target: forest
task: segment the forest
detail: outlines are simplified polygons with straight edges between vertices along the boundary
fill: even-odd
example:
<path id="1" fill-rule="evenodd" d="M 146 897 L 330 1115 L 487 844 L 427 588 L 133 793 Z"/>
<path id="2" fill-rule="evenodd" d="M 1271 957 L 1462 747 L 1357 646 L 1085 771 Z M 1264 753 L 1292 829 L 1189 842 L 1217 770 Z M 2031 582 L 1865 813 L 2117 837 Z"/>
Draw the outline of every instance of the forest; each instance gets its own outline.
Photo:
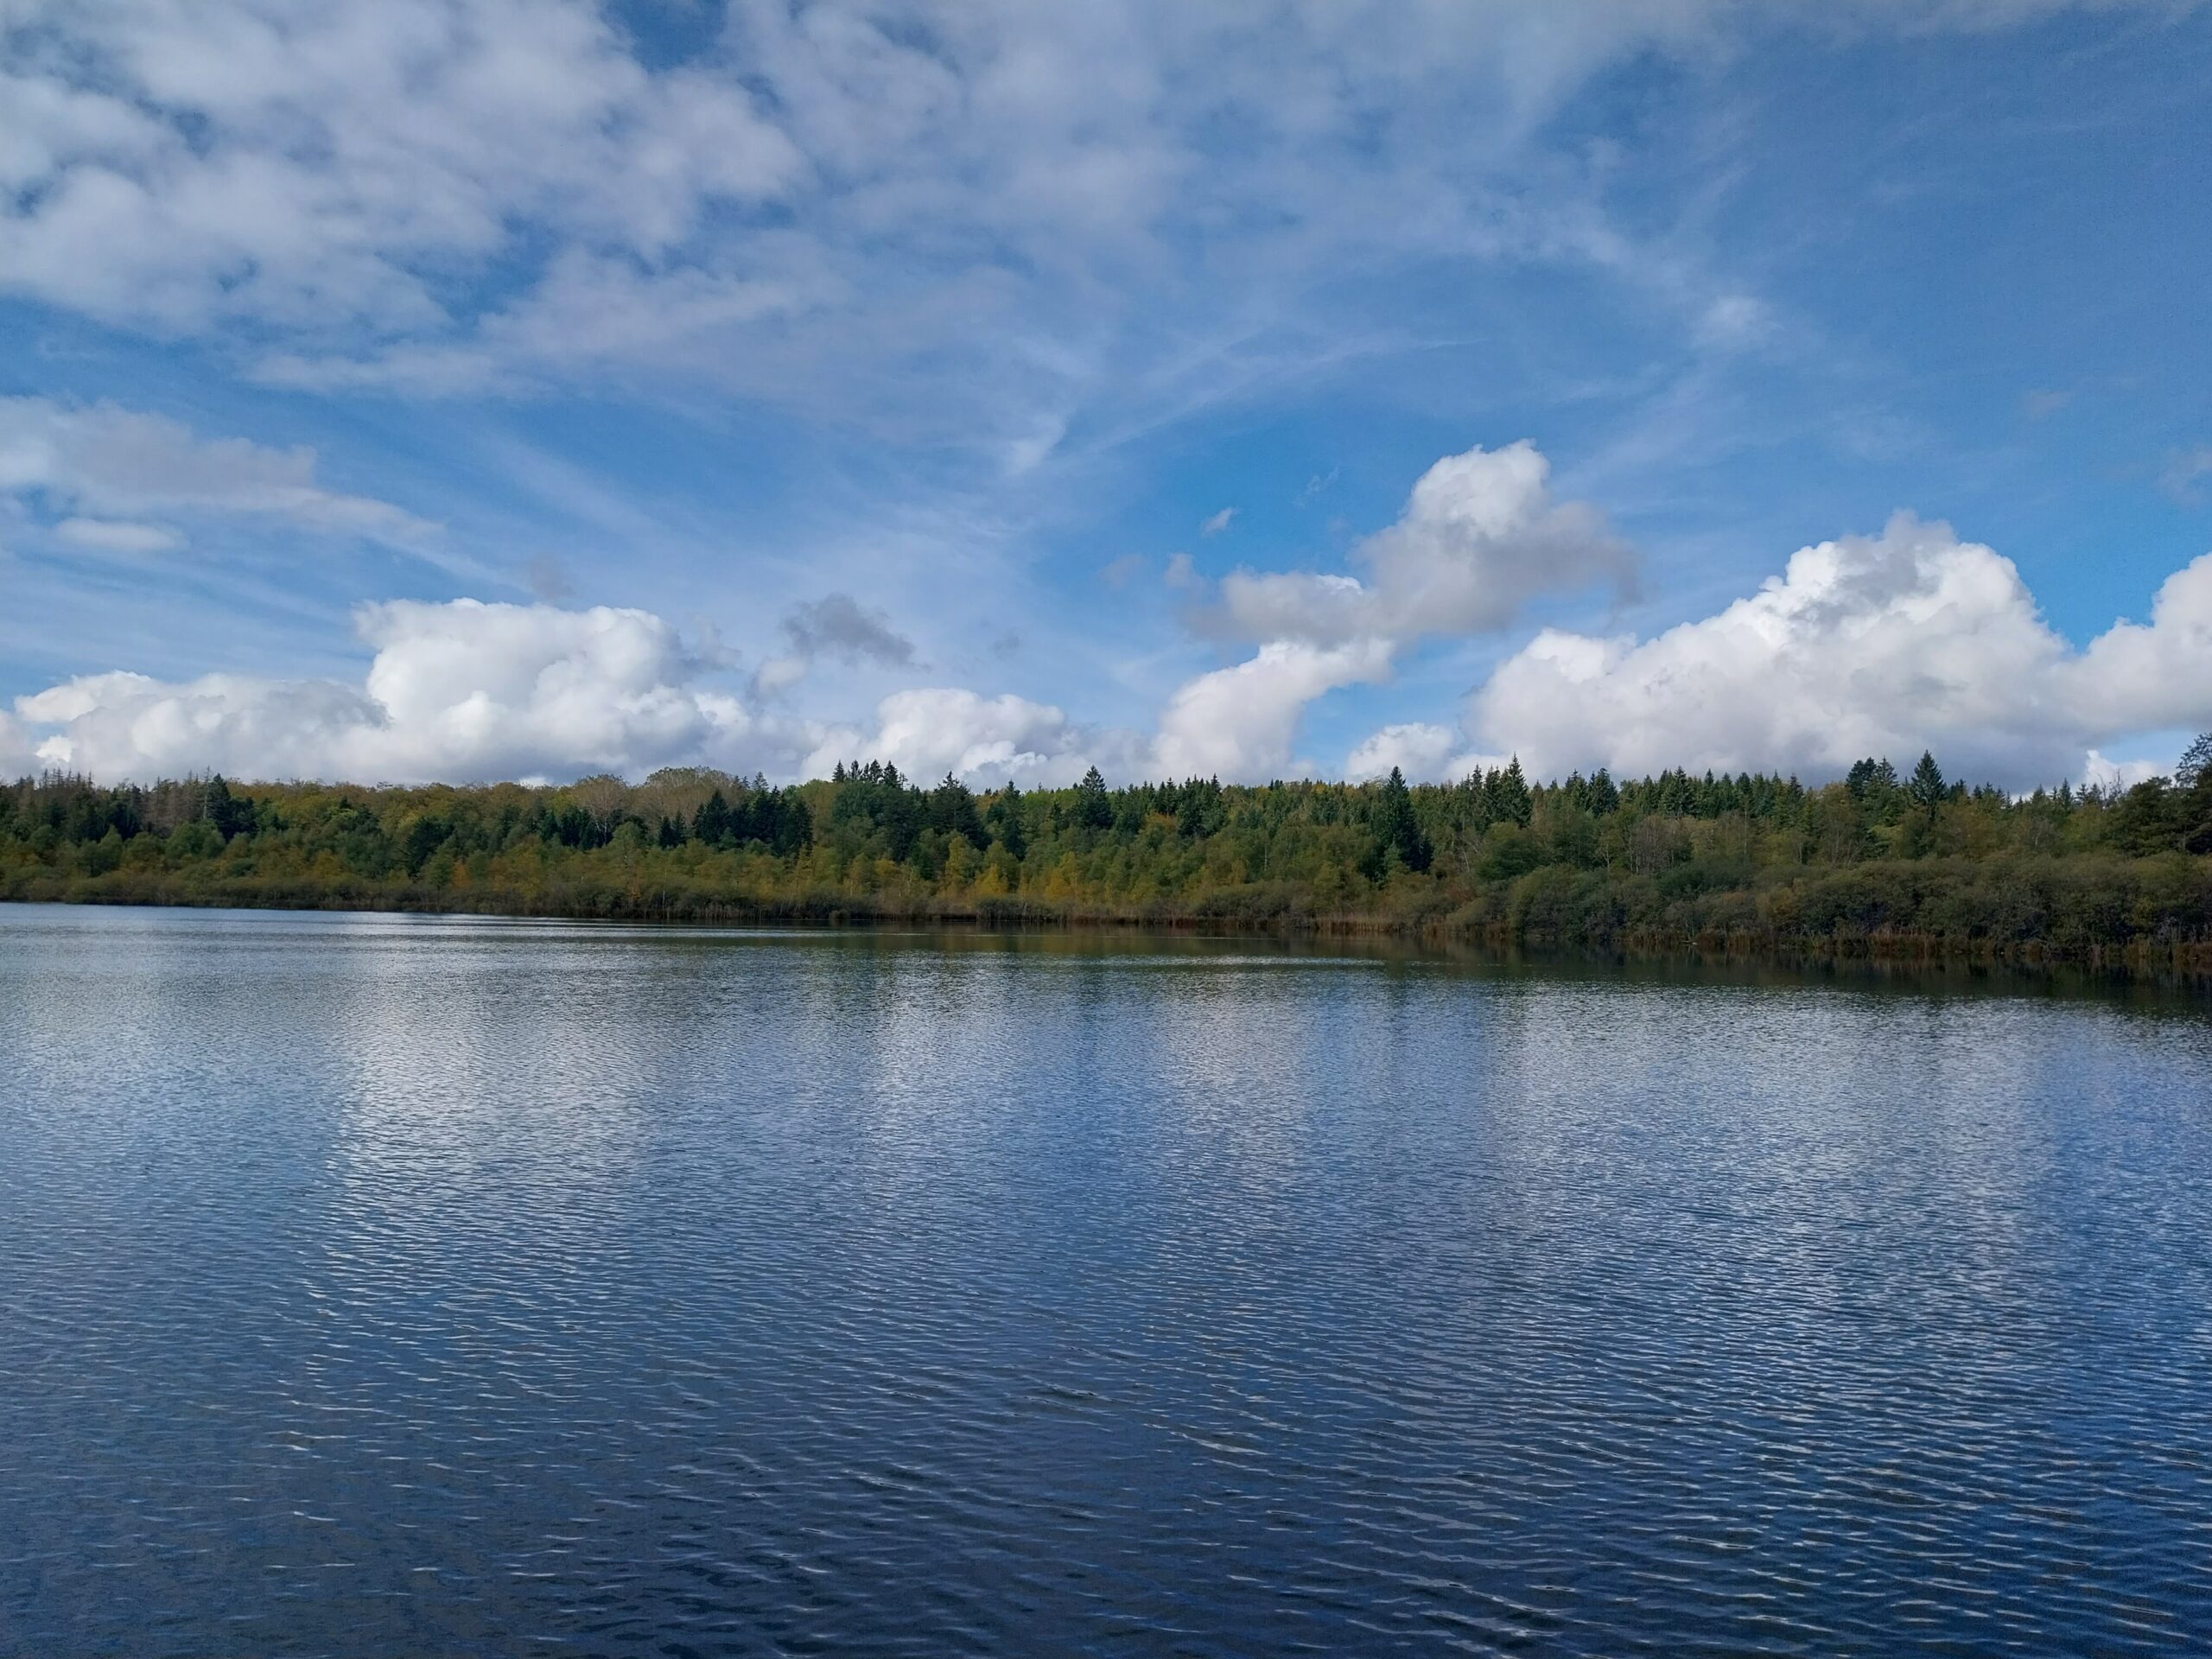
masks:
<path id="1" fill-rule="evenodd" d="M 662 770 L 636 784 L 600 775 L 564 785 L 386 786 L 234 783 L 217 776 L 112 787 L 57 772 L 0 787 L 0 899 L 441 911 L 589 918 L 815 922 L 924 921 L 1392 931 L 1556 946 L 1981 956 L 2212 966 L 2212 736 L 2198 739 L 2176 774 L 2126 786 L 2008 791 L 1949 779 L 1932 754 L 1906 770 L 1871 757 L 1834 782 L 1669 772 L 1630 781 L 1597 773 L 1532 783 L 1516 762 L 1446 785 L 1289 781 L 1236 786 L 1206 779 L 1109 787 L 1095 769 L 1072 788 L 972 790 L 954 778 L 923 784 L 879 761 L 837 766 L 830 779 L 780 787 L 702 769 Z"/>

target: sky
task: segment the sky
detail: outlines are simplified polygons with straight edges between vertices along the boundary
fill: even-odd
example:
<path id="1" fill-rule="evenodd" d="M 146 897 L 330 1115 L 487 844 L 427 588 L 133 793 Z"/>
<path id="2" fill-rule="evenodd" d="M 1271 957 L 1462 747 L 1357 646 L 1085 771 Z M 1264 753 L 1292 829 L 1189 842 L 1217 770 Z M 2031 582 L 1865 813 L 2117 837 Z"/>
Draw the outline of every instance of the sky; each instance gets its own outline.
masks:
<path id="1" fill-rule="evenodd" d="M 1773 769 L 1820 780 L 1870 753 L 2014 787 L 2155 774 L 2212 718 L 2212 9 L 2175 0 L 0 0 L 0 772 L 468 782 L 707 765 L 784 781 L 864 757 L 982 786 L 1164 777 L 1449 779 L 1516 754 L 1531 772 Z"/>

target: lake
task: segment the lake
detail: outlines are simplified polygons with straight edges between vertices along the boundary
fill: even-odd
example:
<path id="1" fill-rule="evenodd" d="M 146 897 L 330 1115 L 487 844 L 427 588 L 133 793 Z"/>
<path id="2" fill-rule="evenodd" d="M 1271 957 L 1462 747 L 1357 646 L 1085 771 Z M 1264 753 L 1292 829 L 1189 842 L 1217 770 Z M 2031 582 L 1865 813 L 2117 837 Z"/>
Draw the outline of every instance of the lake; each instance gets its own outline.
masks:
<path id="1" fill-rule="evenodd" d="M 2201 997 L 2064 995 L 2057 986 L 1566 969 L 1227 940 L 753 932 L 407 917 L 0 907 L 0 1650 L 20 1655 L 1692 1653 L 2175 1653 L 2212 1644 L 2212 1020 Z"/>

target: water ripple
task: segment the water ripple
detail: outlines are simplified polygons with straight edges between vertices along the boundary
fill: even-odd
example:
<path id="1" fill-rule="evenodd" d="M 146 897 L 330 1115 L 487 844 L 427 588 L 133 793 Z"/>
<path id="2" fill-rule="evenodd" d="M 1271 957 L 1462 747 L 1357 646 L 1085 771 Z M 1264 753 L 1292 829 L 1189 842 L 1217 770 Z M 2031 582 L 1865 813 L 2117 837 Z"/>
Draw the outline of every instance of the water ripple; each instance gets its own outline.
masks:
<path id="1" fill-rule="evenodd" d="M 2200 1006 L 1535 976 L 1177 942 L 1116 948 L 442 920 L 15 910 L 0 927 L 0 1653 L 319 1654 L 2170 1653 L 2206 1649 L 2212 1594 L 2212 1032 Z"/>

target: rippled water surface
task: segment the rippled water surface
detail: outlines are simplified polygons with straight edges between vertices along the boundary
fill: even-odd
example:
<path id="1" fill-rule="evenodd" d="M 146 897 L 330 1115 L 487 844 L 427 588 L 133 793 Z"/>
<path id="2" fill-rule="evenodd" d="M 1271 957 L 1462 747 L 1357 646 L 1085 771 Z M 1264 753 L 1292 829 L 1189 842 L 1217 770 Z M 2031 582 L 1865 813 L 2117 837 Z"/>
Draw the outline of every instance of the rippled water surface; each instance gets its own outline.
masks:
<path id="1" fill-rule="evenodd" d="M 1635 1653 L 2173 1653 L 2212 1648 L 2212 1025 L 2203 1003 L 1538 974 L 1230 944 L 714 933 L 447 919 L 0 908 L 0 1652 L 30 1655 Z"/>

